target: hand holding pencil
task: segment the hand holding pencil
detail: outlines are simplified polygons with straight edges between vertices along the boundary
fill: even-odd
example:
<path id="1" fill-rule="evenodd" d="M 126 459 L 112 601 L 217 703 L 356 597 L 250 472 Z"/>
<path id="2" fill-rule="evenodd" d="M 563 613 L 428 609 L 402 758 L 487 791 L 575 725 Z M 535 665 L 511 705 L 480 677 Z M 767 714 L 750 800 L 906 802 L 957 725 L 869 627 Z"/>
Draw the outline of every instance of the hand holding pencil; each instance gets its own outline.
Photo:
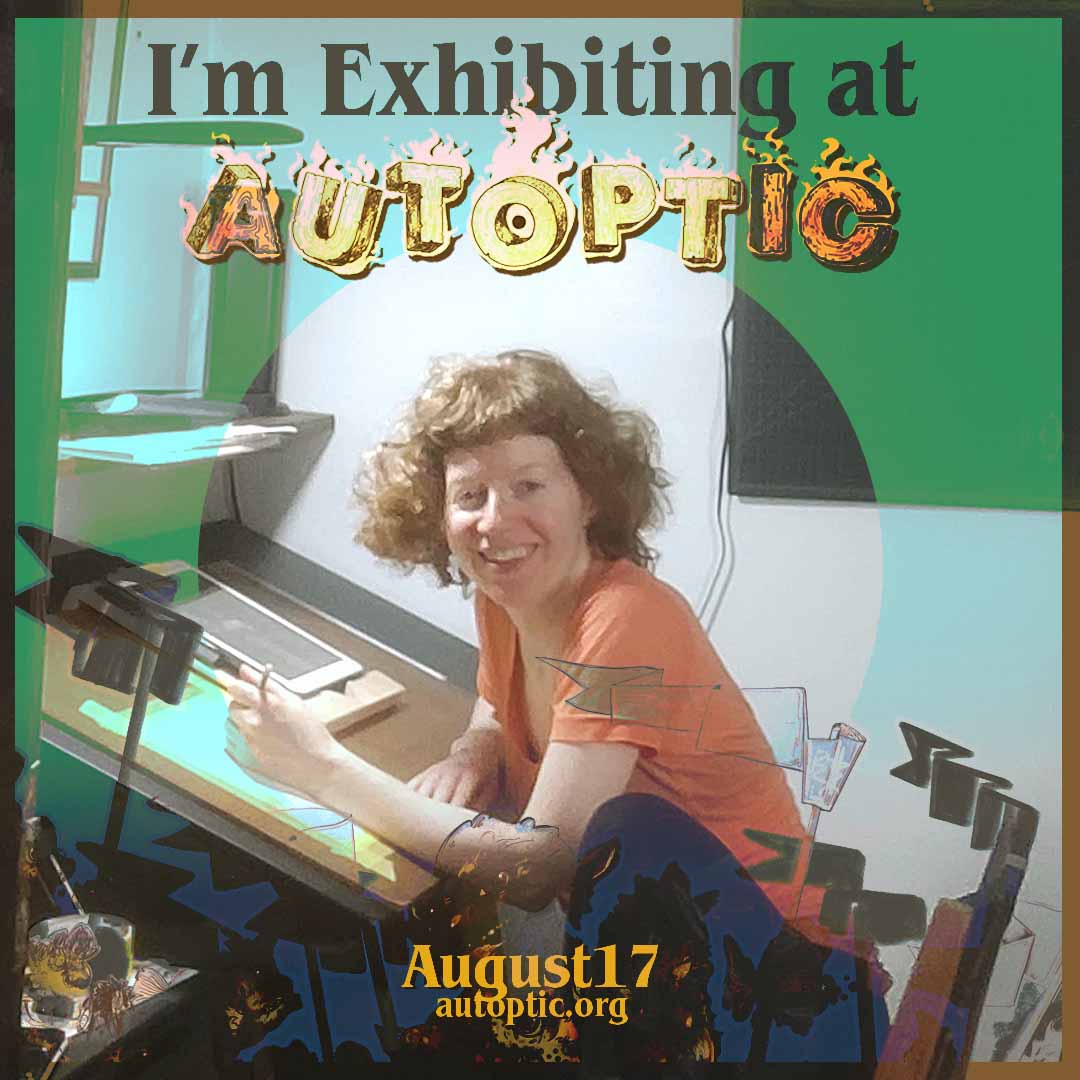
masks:
<path id="1" fill-rule="evenodd" d="M 270 679 L 272 665 L 268 664 L 260 670 L 244 664 L 236 677 L 219 670 L 215 673 L 231 699 L 226 727 L 226 752 L 243 769 L 261 782 L 315 799 L 327 773 L 345 751 L 329 732 L 323 722 L 303 700 Z"/>

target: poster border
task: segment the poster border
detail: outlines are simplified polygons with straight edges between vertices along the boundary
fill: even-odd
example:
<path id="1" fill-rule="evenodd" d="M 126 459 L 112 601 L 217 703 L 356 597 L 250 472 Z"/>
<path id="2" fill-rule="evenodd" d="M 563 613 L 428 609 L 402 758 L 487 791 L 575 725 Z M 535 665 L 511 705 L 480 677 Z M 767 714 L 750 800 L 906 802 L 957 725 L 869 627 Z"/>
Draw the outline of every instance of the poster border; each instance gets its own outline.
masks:
<path id="1" fill-rule="evenodd" d="M 1064 193 L 1080 189 L 1080 172 L 1077 165 L 1077 104 L 1080 100 L 1076 66 L 1080 52 L 1080 4 L 1070 2 L 1027 4 L 1006 0 L 958 5 L 941 0 L 940 17 L 1054 17 L 1062 23 L 1063 202 L 1061 215 L 1064 243 L 1062 312 L 1072 313 L 1075 275 L 1076 210 Z M 793 0 L 684 0 L 666 6 L 663 17 L 725 18 L 742 16 L 745 7 L 753 17 L 928 17 L 919 0 L 893 0 L 875 5 L 839 0 L 826 4 L 801 3 Z M 1080 656 L 1080 517 L 1075 508 L 1062 514 L 1062 657 Z M 14 32 L 10 22 L 5 28 L 0 59 L 4 152 L 0 169 L 5 195 L 3 224 L 11 226 L 14 188 Z M 1080 364 L 1063 365 L 1063 504 L 1080 488 Z M 589 0 L 588 4 L 553 0 L 543 9 L 546 18 L 657 18 L 656 6 L 635 0 Z M 106 17 L 119 15 L 120 0 L 93 0 L 46 4 L 15 0 L 15 17 Z M 347 0 L 317 0 L 299 17 L 294 4 L 279 0 L 261 0 L 258 18 L 356 17 L 356 4 Z M 15 261 L 14 229 L 2 228 L 6 278 L 2 316 L 14 357 Z M 1063 663 L 1062 717 L 1080 715 L 1080 673 Z M 480 18 L 518 17 L 496 0 L 467 0 L 453 17 Z M 14 409 L 15 362 L 11 363 L 3 405 L 12 475 L 15 460 Z M 130 17 L 177 17 L 177 4 L 159 0 L 134 0 L 127 9 Z M 977 1080 L 1016 1075 L 1025 1066 L 1016 1064 L 1006 1074 L 997 1069 L 999 1062 L 971 1064 L 967 1074 Z M 363 17 L 401 19 L 401 5 L 383 0 L 369 0 Z M 193 18 L 221 16 L 220 2 L 188 0 L 182 15 Z M 417 0 L 409 6 L 409 18 L 446 18 L 446 5 Z M 14 801 L 14 780 L 5 766 L 0 771 L 0 809 L 5 811 Z M 1063 357 L 1074 356 L 1077 345 L 1074 319 L 1063 315 Z M 1062 924 L 1063 965 L 1071 972 L 1077 959 L 1076 943 Z M 1066 857 L 1063 867 L 1063 909 L 1067 910 L 1065 895 L 1072 895 L 1078 870 Z M 7 663 L 13 670 L 5 682 L 8 717 L 15 717 L 13 657 L 9 651 Z M 1066 784 L 1063 793 L 1063 818 L 1073 818 L 1080 796 Z M 0 755 L 14 761 L 14 720 L 5 726 L 5 740 Z M 1062 723 L 1062 762 L 1069 760 L 1077 739 Z M 1047 1075 L 1054 1066 L 1039 1064 L 1039 1076 Z M 14 562 L 8 562 L 8 568 L 14 592 Z M 3 850 L 1 866 L 11 866 Z"/>

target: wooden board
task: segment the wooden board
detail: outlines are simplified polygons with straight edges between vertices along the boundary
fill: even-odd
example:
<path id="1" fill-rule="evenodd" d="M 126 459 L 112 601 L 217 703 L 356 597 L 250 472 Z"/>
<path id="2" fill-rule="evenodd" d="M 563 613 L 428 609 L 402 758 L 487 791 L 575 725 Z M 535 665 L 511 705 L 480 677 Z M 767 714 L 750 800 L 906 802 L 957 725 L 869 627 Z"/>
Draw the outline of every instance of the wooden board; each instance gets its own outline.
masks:
<path id="1" fill-rule="evenodd" d="M 361 723 L 384 713 L 402 699 L 406 689 L 399 683 L 378 670 L 371 670 L 347 683 L 344 693 L 331 690 L 323 691 L 312 698 L 309 704 L 318 714 L 329 731 L 335 735 L 352 730 Z"/>

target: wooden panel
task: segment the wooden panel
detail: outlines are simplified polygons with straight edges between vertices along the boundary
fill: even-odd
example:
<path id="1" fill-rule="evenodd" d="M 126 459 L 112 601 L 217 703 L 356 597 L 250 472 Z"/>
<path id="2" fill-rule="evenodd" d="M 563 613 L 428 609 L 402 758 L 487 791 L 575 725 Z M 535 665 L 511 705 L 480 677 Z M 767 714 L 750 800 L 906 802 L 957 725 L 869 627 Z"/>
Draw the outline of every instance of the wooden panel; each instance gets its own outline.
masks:
<path id="1" fill-rule="evenodd" d="M 361 723 L 386 712 L 400 701 L 405 693 L 404 687 L 380 671 L 373 669 L 348 682 L 344 693 L 334 690 L 324 690 L 310 700 L 310 704 L 319 714 L 328 730 L 333 734 L 349 732 Z"/>

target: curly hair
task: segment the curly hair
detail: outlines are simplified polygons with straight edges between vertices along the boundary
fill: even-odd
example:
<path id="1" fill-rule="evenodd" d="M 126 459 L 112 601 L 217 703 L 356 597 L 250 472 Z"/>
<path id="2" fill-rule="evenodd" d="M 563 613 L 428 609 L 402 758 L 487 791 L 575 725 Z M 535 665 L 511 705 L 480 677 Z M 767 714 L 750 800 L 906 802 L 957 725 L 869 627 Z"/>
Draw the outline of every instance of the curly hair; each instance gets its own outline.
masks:
<path id="1" fill-rule="evenodd" d="M 518 435 L 547 436 L 557 445 L 571 474 L 597 511 L 586 532 L 592 550 L 608 560 L 624 558 L 651 569 L 657 554 L 644 541 L 642 532 L 659 526 L 669 505 L 663 490 L 671 481 L 658 464 L 659 438 L 655 424 L 641 411 L 615 407 L 600 390 L 586 388 L 555 355 L 535 350 L 514 350 L 483 358 L 446 357 L 434 361 L 420 393 L 415 397 L 393 437 L 366 456 L 354 490 L 363 518 L 355 539 L 377 556 L 407 568 L 430 566 L 442 585 L 454 584 L 444 526 L 445 456 L 451 451 L 476 447 Z"/>

